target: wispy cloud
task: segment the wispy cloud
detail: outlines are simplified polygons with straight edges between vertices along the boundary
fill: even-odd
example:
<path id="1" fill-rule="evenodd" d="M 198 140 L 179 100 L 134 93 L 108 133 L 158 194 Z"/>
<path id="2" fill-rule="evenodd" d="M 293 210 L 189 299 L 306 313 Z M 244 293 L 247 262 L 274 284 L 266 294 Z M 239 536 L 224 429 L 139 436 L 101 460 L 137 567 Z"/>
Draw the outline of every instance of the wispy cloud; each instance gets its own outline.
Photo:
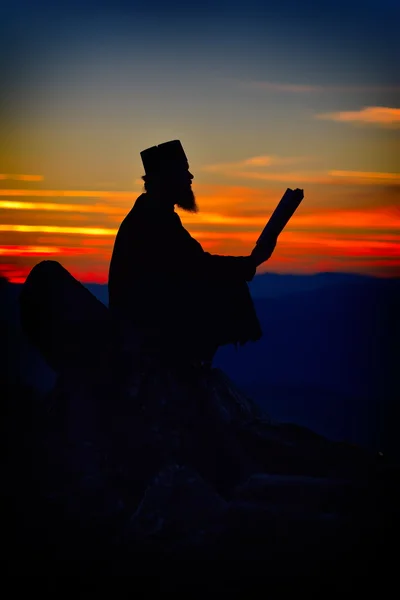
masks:
<path id="1" fill-rule="evenodd" d="M 356 85 L 352 86 L 346 85 L 335 85 L 307 84 L 287 83 L 267 81 L 256 80 L 238 82 L 243 86 L 270 92 L 297 94 L 334 93 L 366 93 L 370 92 L 373 93 L 394 92 L 400 93 L 400 86 L 392 86 Z"/>
<path id="2" fill-rule="evenodd" d="M 21 257 L 32 256 L 36 257 L 57 255 L 66 256 L 77 256 L 90 254 L 94 254 L 97 250 L 95 248 L 85 247 L 67 247 L 47 246 L 25 245 L 18 246 L 14 245 L 7 246 L 0 246 L 0 256 L 17 256 Z"/>
<path id="3" fill-rule="evenodd" d="M 352 236 L 352 238 L 345 236 L 340 237 L 327 234 L 317 234 L 286 232 L 288 233 L 279 240 L 279 244 L 293 248 L 299 248 L 316 249 L 322 247 L 324 252 L 333 255 L 340 255 L 344 251 L 347 256 L 369 257 L 370 255 L 388 258 L 393 257 L 400 258 L 400 236 L 391 241 L 381 240 L 377 240 L 372 237 L 361 239 L 357 239 L 357 235 Z"/>
<path id="4" fill-rule="evenodd" d="M 237 162 L 236 165 L 213 165 L 213 172 L 225 177 L 270 182 L 280 182 L 289 186 L 305 184 L 350 185 L 396 185 L 400 184 L 400 174 L 395 173 L 375 172 L 347 171 L 343 170 L 321 171 L 266 171 L 248 170 L 237 168 Z"/>
<path id="5" fill-rule="evenodd" d="M 41 175 L 36 175 L 16 174 L 0 174 L 0 180 L 9 180 L 20 181 L 37 182 L 45 180 L 43 179 L 45 178 Z"/>
<path id="6" fill-rule="evenodd" d="M 369 172 L 346 170 L 328 170 L 324 171 L 312 170 L 282 170 L 278 167 L 300 164 L 315 159 L 311 157 L 282 157 L 271 155 L 260 155 L 233 162 L 224 162 L 205 165 L 200 170 L 220 175 L 227 178 L 247 179 L 256 181 L 275 182 L 281 182 L 291 187 L 306 184 L 349 185 L 365 185 L 374 184 L 395 185 L 400 184 L 400 174 L 387 172 Z M 400 124 L 400 109 L 398 109 L 399 115 Z"/>
<path id="7" fill-rule="evenodd" d="M 330 120 L 339 122 L 359 124 L 378 125 L 387 127 L 398 128 L 400 127 L 400 108 L 386 107 L 373 106 L 369 107 L 365 107 L 359 110 L 353 111 L 345 111 L 317 114 L 316 119 Z"/>
<path id="8" fill-rule="evenodd" d="M 329 171 L 329 176 L 352 180 L 358 183 L 366 182 L 369 183 L 374 183 L 393 184 L 395 185 L 400 184 L 400 174 L 391 172 L 374 172 L 354 171 L 338 170 Z"/>
<path id="9" fill-rule="evenodd" d="M 112 214 L 121 215 L 126 213 L 126 210 L 118 206 L 94 204 L 76 204 L 54 203 L 31 202 L 0 200 L 0 209 L 11 210 L 24 210 L 59 212 L 78 212 L 104 214 Z"/>
<path id="10" fill-rule="evenodd" d="M 73 234 L 83 235 L 106 236 L 113 236 L 117 234 L 117 229 L 106 228 L 86 227 L 51 226 L 41 225 L 26 225 L 4 224 L 0 224 L 0 232 L 31 233 L 50 233 Z"/>
<path id="11" fill-rule="evenodd" d="M 329 175 L 325 172 L 318 173 L 302 171 L 280 172 L 263 172 L 242 170 L 226 169 L 219 172 L 221 175 L 232 178 L 234 177 L 242 179 L 277 182 L 285 183 L 287 185 L 292 185 L 292 181 L 298 184 L 305 183 L 329 183 Z"/>
<path id="12" fill-rule="evenodd" d="M 15 197 L 55 197 L 94 198 L 126 200 L 136 200 L 138 195 L 137 191 L 111 191 L 89 190 L 54 190 L 20 189 L 0 189 L 0 196 Z"/>
<path id="13" fill-rule="evenodd" d="M 304 213 L 301 208 L 294 215 L 279 238 L 281 242 L 290 244 L 306 233 L 313 238 L 311 244 L 318 244 L 322 234 L 324 240 L 329 237 L 329 231 L 333 232 L 329 245 L 335 246 L 335 240 L 353 238 L 360 234 L 365 236 L 364 240 L 370 240 L 375 236 L 375 241 L 388 243 L 388 249 L 395 242 L 396 248 L 400 249 L 400 237 L 394 233 L 400 229 L 400 211 L 391 207 L 381 208 L 376 209 L 364 210 L 314 210 L 308 213 Z M 198 215 L 182 214 L 182 221 L 195 238 L 219 241 L 222 250 L 226 252 L 226 242 L 234 239 L 242 244 L 248 244 L 248 250 L 255 241 L 269 216 L 270 211 L 264 211 L 264 215 L 256 217 L 233 217 L 223 214 L 205 214 L 201 220 Z M 363 245 L 360 239 L 358 246 Z"/>
<path id="14" fill-rule="evenodd" d="M 312 159 L 308 156 L 304 157 L 302 156 L 292 157 L 281 157 L 274 155 L 260 155 L 233 162 L 224 162 L 205 165 L 201 167 L 202 171 L 218 173 L 245 168 L 255 168 L 277 166 L 286 166 L 306 162 Z"/>
<path id="15" fill-rule="evenodd" d="M 228 214 L 212 212 L 200 212 L 197 214 L 192 215 L 189 213 L 181 213 L 182 222 L 188 225 L 190 224 L 201 225 L 215 225 L 244 226 L 263 226 L 265 219 L 265 213 L 264 217 L 256 216 L 228 215 Z"/>
<path id="16" fill-rule="evenodd" d="M 384 173 L 377 173 L 373 178 L 371 172 L 339 171 L 340 175 L 330 175 L 328 171 L 323 177 L 329 180 L 329 185 L 322 189 L 320 185 L 308 184 L 303 186 L 305 190 L 305 200 L 302 205 L 301 212 L 306 213 L 319 209 L 323 206 L 347 210 L 368 210 L 383 206 L 395 206 L 398 202 L 400 175 L 395 173 L 396 180 L 390 172 L 386 178 Z M 259 217 L 263 220 L 275 208 L 288 185 L 288 180 L 281 184 L 267 181 L 260 184 L 246 181 L 244 185 L 229 185 L 222 182 L 215 184 L 195 183 L 195 189 L 196 196 L 201 212 L 194 216 L 196 218 L 205 213 L 218 213 L 240 218 L 251 217 Z M 187 213 L 179 211 L 182 219 L 186 220 Z M 298 182 L 294 180 L 293 186 L 298 187 Z"/>
<path id="17" fill-rule="evenodd" d="M 285 92 L 298 94 L 299 92 L 300 94 L 324 91 L 324 87 L 319 85 L 297 84 L 284 83 L 264 81 L 251 81 L 246 84 L 251 87 L 268 91 L 277 92 Z"/>
<path id="18" fill-rule="evenodd" d="M 373 210 L 353 210 L 349 211 L 343 210 L 316 211 L 309 214 L 295 214 L 292 218 L 288 227 L 295 229 L 298 228 L 305 228 L 311 230 L 321 228 L 365 230 L 383 230 L 381 229 L 395 230 L 400 228 L 400 211 L 389 208 L 381 208 Z"/>

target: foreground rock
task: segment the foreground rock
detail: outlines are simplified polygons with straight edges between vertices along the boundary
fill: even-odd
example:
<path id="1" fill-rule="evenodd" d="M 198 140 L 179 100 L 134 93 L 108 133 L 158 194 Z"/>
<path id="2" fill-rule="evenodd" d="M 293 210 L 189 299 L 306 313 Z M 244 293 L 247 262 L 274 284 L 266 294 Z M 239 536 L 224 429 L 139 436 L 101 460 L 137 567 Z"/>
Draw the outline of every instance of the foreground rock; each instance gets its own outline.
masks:
<path id="1" fill-rule="evenodd" d="M 8 488 L 16 519 L 15 531 L 19 532 L 18 566 L 24 553 L 27 565 L 40 556 L 40 568 L 47 569 L 49 564 L 64 574 L 100 567 L 105 574 L 133 574 L 161 559 L 265 560 L 271 572 L 314 574 L 321 562 L 330 567 L 344 568 L 352 564 L 354 553 L 378 564 L 390 532 L 395 536 L 399 476 L 380 460 L 358 449 L 331 442 L 304 429 L 280 424 L 249 414 L 241 421 L 237 416 L 238 392 L 233 386 L 225 388 L 224 401 L 212 391 L 226 379 L 216 371 L 185 374 L 184 380 L 169 371 L 144 378 L 134 396 L 113 393 L 104 386 L 74 385 L 72 375 L 65 387 L 61 379 L 51 398 L 33 408 L 35 431 L 31 433 L 31 443 L 19 448 L 18 471 L 14 462 L 12 483 Z M 99 409 L 107 402 L 114 408 L 107 422 Z M 248 398 L 242 397 L 243 405 L 248 407 Z"/>
<path id="2" fill-rule="evenodd" d="M 397 535 L 398 472 L 381 457 L 372 456 L 360 448 L 335 443 L 299 426 L 273 422 L 219 370 L 191 366 L 175 367 L 139 360 L 122 372 L 112 334 L 106 333 L 101 348 L 99 328 L 108 320 L 107 310 L 85 293 L 80 303 L 80 284 L 69 286 L 69 274 L 61 273 L 61 309 L 49 317 L 60 335 L 69 328 L 66 314 L 72 314 L 75 336 L 65 348 L 52 329 L 39 335 L 44 354 L 60 370 L 57 385 L 46 398 L 20 391 L 9 420 L 9 457 L 6 478 L 9 516 L 13 521 L 18 552 L 9 558 L 16 568 L 47 572 L 49 568 L 61 574 L 77 574 L 101 567 L 101 574 L 141 574 L 144 567 L 170 558 L 219 560 L 262 559 L 269 574 L 315 574 L 317 569 L 346 568 L 355 554 L 378 565 L 385 537 Z M 22 300 L 26 316 L 42 293 L 44 270 L 37 281 L 33 277 Z M 97 330 L 91 360 L 84 358 L 93 341 L 78 344 L 80 333 Z M 85 319 L 90 313 L 92 320 L 89 330 Z M 32 327 L 29 331 L 33 341 L 36 335 Z M 71 308 L 64 313 L 63 303 Z"/>

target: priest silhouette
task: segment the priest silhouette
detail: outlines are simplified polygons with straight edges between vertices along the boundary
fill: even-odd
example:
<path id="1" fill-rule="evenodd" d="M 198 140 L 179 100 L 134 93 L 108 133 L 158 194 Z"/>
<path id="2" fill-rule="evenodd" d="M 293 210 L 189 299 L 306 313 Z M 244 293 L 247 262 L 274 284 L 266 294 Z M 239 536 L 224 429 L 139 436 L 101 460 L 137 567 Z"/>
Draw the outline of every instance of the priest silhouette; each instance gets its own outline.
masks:
<path id="1" fill-rule="evenodd" d="M 109 272 L 109 305 L 112 316 L 126 340 L 135 337 L 139 352 L 155 354 L 164 360 L 173 362 L 198 361 L 209 364 L 219 346 L 231 343 L 240 344 L 258 340 L 262 334 L 247 284 L 254 277 L 257 266 L 269 258 L 277 241 L 272 241 L 270 247 L 255 248 L 251 255 L 239 257 L 214 255 L 204 251 L 199 242 L 195 240 L 183 226 L 174 206 L 193 213 L 199 212 L 192 188 L 193 177 L 184 150 L 179 140 L 173 140 L 140 152 L 144 168 L 144 193 L 138 197 L 133 207 L 121 224 L 116 237 Z"/>

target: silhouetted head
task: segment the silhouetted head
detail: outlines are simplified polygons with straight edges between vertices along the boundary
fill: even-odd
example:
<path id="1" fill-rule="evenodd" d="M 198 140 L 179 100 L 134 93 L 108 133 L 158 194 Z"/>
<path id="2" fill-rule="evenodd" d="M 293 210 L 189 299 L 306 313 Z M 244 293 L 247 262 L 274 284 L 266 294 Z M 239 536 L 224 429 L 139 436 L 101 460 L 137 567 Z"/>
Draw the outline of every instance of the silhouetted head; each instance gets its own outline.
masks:
<path id="1" fill-rule="evenodd" d="M 140 153 L 146 174 L 142 178 L 144 182 L 145 191 L 157 197 L 163 202 L 177 206 L 189 212 L 198 212 L 198 208 L 192 188 L 192 179 L 195 177 L 190 173 L 188 161 L 180 141 L 174 140 L 146 149 Z"/>

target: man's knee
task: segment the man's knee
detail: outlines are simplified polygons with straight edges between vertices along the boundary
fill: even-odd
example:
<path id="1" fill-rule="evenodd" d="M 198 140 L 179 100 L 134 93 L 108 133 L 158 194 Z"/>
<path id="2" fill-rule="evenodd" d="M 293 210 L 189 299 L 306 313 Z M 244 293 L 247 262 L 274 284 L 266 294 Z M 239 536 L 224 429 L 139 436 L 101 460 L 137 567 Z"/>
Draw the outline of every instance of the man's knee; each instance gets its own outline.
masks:
<path id="1" fill-rule="evenodd" d="M 38 277 L 43 278 L 53 278 L 58 276 L 61 272 L 65 271 L 64 267 L 57 261 L 51 260 L 44 260 L 34 266 L 30 272 L 28 276 L 27 280 Z"/>

